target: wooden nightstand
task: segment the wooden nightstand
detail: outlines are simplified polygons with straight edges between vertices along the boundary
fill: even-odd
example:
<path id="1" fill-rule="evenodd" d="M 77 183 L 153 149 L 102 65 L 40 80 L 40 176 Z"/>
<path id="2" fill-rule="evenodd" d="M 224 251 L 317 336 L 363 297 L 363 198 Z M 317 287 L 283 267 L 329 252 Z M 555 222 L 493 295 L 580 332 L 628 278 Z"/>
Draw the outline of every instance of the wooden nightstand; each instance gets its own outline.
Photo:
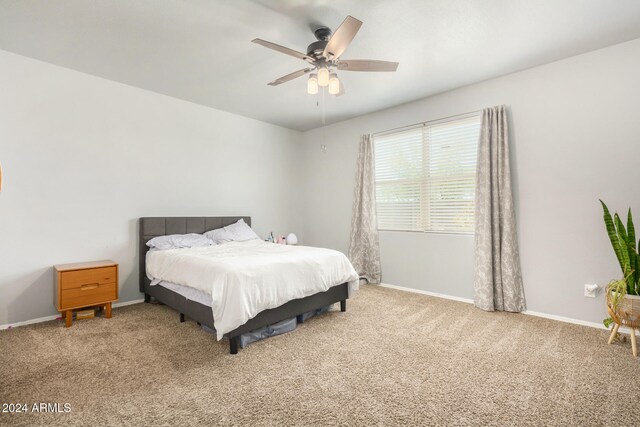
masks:
<path id="1" fill-rule="evenodd" d="M 101 305 L 105 307 L 106 318 L 111 318 L 111 303 L 118 300 L 118 264 L 110 260 L 89 262 L 59 265 L 55 265 L 55 288 L 54 303 L 58 311 L 65 314 L 66 322 L 66 327 L 71 327 L 73 310 L 89 306 Z"/>

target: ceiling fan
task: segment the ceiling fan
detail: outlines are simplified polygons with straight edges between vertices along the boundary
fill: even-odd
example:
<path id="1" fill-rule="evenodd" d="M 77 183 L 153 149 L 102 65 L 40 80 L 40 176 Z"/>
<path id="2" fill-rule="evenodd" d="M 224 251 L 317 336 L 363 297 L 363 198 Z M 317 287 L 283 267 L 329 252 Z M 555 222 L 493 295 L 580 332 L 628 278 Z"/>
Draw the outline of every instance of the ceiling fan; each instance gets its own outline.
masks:
<path id="1" fill-rule="evenodd" d="M 270 42 L 256 38 L 252 42 L 288 55 L 307 61 L 311 66 L 291 73 L 272 81 L 267 85 L 276 86 L 310 73 L 307 85 L 308 94 L 318 94 L 318 87 L 328 87 L 329 94 L 341 95 L 345 92 L 343 86 L 334 70 L 373 72 L 395 72 L 399 64 L 395 62 L 372 60 L 344 60 L 340 58 L 355 36 L 362 25 L 362 21 L 347 15 L 347 17 L 332 35 L 330 28 L 320 27 L 314 31 L 317 41 L 310 44 L 307 48 L 307 54 Z"/>

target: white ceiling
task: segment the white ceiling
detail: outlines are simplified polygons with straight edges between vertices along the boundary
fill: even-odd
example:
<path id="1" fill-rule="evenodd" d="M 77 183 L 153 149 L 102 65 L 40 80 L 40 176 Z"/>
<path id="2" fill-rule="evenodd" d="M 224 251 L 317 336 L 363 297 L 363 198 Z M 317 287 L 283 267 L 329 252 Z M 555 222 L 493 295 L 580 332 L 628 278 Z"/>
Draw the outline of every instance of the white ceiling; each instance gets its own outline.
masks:
<path id="1" fill-rule="evenodd" d="M 306 63 L 251 43 L 252 39 L 258 37 L 305 52 L 307 45 L 315 40 L 310 28 L 322 24 L 335 29 L 348 13 L 365 23 L 343 58 L 400 61 L 397 73 L 369 73 L 339 72 L 347 93 L 339 98 L 326 95 L 326 123 L 342 120 L 490 78 L 640 37 L 640 1 L 636 0 L 337 0 L 58 0 L 0 0 L 0 48 L 5 50 L 152 91 L 295 129 L 306 130 L 321 126 L 321 108 L 317 104 L 319 97 L 306 94 L 306 78 L 300 78 L 277 87 L 266 86 L 266 82 L 304 67 Z"/>

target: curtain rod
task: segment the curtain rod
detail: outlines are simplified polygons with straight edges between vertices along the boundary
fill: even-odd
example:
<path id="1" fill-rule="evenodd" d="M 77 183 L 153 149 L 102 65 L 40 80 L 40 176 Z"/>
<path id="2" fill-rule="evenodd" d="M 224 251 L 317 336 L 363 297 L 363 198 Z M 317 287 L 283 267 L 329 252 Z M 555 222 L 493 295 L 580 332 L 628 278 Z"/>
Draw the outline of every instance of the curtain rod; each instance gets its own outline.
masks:
<path id="1" fill-rule="evenodd" d="M 372 134 L 374 137 L 397 131 L 414 127 L 423 126 L 434 123 L 444 121 L 455 118 L 460 118 L 477 114 L 482 112 L 484 110 L 477 110 L 461 114 L 453 115 L 437 119 L 432 120 L 399 127 L 378 132 Z"/>

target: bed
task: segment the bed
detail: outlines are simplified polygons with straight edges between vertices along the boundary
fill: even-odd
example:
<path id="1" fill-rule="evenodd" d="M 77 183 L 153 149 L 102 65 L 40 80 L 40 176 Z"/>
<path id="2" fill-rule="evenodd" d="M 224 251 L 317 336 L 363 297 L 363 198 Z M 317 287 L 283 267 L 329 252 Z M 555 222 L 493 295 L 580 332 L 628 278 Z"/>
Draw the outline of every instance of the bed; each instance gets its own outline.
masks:
<path id="1" fill-rule="evenodd" d="M 187 297 L 178 292 L 176 287 L 166 286 L 159 284 L 152 285 L 151 281 L 147 276 L 147 253 L 149 249 L 146 244 L 152 238 L 165 235 L 195 233 L 201 234 L 210 230 L 230 225 L 242 219 L 250 226 L 251 222 L 251 217 L 145 217 L 140 219 L 139 224 L 140 291 L 144 293 L 145 302 L 150 302 L 152 297 L 177 311 L 182 322 L 187 317 L 211 329 L 215 329 L 214 318 L 211 307 Z M 346 311 L 346 301 L 349 297 L 349 283 L 345 282 L 331 287 L 324 291 L 288 301 L 279 306 L 261 311 L 256 315 L 234 329 L 223 334 L 229 341 L 230 354 L 238 353 L 239 336 L 243 334 L 287 319 L 295 317 L 301 322 L 304 314 L 339 302 L 341 311 Z"/>

